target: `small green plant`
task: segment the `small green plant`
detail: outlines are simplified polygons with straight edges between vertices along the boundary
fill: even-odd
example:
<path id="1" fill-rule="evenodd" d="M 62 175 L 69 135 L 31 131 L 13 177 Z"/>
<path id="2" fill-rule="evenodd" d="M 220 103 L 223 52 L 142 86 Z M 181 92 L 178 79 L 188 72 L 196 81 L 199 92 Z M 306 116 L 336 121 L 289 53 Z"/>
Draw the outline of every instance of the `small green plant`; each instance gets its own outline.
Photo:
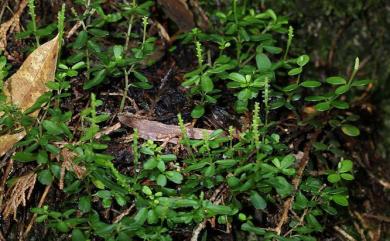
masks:
<path id="1" fill-rule="evenodd" d="M 196 47 L 196 54 L 198 61 L 198 68 L 195 70 L 185 75 L 186 81 L 181 84 L 185 87 L 190 88 L 190 95 L 195 97 L 196 96 L 200 96 L 200 100 L 193 110 L 191 114 L 193 118 L 199 118 L 203 116 L 207 105 L 215 104 L 217 101 L 217 99 L 220 95 L 220 91 L 214 87 L 214 80 L 212 79 L 217 79 L 226 72 L 226 70 L 234 68 L 235 64 L 228 56 L 222 55 L 211 65 L 205 64 L 204 59 L 202 46 L 200 42 L 196 41 L 195 43 Z"/>
<path id="2" fill-rule="evenodd" d="M 39 47 L 41 38 L 45 38 L 47 37 L 51 38 L 53 37 L 53 33 L 57 30 L 59 25 L 56 21 L 45 26 L 39 27 L 36 20 L 35 5 L 35 0 L 28 0 L 28 8 L 31 19 L 27 24 L 26 28 L 23 32 L 17 33 L 17 37 L 21 39 L 25 39 L 28 38 L 33 37 L 35 41 L 35 48 Z M 61 14 L 64 11 L 60 11 Z M 60 17 L 58 20 L 61 21 Z M 34 49 L 33 47 L 32 50 Z"/>
<path id="3" fill-rule="evenodd" d="M 145 139 L 145 133 L 135 129 L 129 142 L 123 144 L 127 162 L 120 161 L 115 150 L 110 149 L 113 142 L 102 128 L 110 123 L 110 113 L 106 113 L 106 106 L 100 94 L 92 92 L 107 80 L 124 82 L 123 93 L 118 105 L 120 112 L 124 111 L 129 90 L 137 91 L 153 88 L 141 67 L 148 65 L 148 57 L 154 50 L 155 37 L 149 37 L 153 1 L 134 1 L 125 4 L 115 3 L 110 7 L 102 1 L 75 1 L 85 12 L 79 15 L 73 8 L 74 20 L 80 21 L 81 29 L 68 43 L 60 42 L 60 57 L 55 80 L 46 84 L 51 91 L 41 96 L 33 106 L 23 113 L 8 103 L 3 91 L 3 81 L 9 70 L 5 57 L 0 57 L 0 133 L 23 130 L 28 134 L 17 146 L 13 158 L 17 166 L 28 165 L 29 170 L 37 174 L 38 184 L 57 189 L 55 194 L 65 200 L 30 209 L 37 215 L 36 222 L 49 227 L 52 237 L 70 237 L 74 240 L 174 240 L 176 231 L 184 228 L 196 230 L 209 221 L 219 229 L 240 229 L 239 235 L 251 235 L 263 240 L 281 240 L 285 241 L 314 240 L 318 232 L 323 232 L 329 215 L 335 215 L 349 203 L 348 182 L 354 179 L 352 162 L 335 135 L 359 136 L 360 130 L 352 123 L 358 119 L 351 108 L 354 95 L 351 89 L 368 85 L 369 80 L 355 80 L 359 67 L 358 58 L 348 80 L 339 76 L 317 79 L 306 78 L 306 72 L 310 65 L 310 57 L 292 50 L 294 31 L 284 16 L 278 16 L 271 9 L 260 12 L 254 2 L 233 0 L 231 9 L 218 10 L 213 18 L 215 30 L 206 32 L 195 29 L 178 37 L 180 44 L 193 48 L 197 63 L 193 70 L 184 74 L 184 85 L 193 101 L 192 118 L 201 119 L 216 104 L 230 103 L 241 123 L 226 130 L 205 130 L 199 139 L 191 139 L 191 127 L 187 127 L 180 113 L 177 118 L 181 134 L 177 146 Z M 89 101 L 77 114 L 66 104 L 79 92 L 73 81 L 79 79 L 84 80 L 82 87 Z M 31 20 L 24 36 L 35 35 L 37 46 L 42 35 L 35 22 L 34 1 L 29 0 Z M 65 4 L 58 15 L 57 29 L 62 40 L 65 24 Z M 42 108 L 41 114 L 34 118 L 28 115 Z M 202 240 L 208 240 L 209 231 L 202 234 Z M 124 32 L 111 31 L 113 24 Z M 7 185 L 15 185 L 14 179 L 10 178 Z M 125 126 L 115 132 L 123 135 Z M 284 221 L 280 213 L 286 213 Z M 313 111 L 307 115 L 307 108 Z M 337 165 L 333 160 L 341 160 Z"/>
<path id="4" fill-rule="evenodd" d="M 123 95 L 120 106 L 120 112 L 122 112 L 124 108 L 125 101 L 127 97 L 127 93 L 130 86 L 134 86 L 139 88 L 148 89 L 152 87 L 149 83 L 147 77 L 140 73 L 141 72 L 136 71 L 136 67 L 140 65 L 147 55 L 148 55 L 153 51 L 154 47 L 153 42 L 154 44 L 154 38 L 146 38 L 146 34 L 148 22 L 148 17 L 144 16 L 142 19 L 143 31 L 141 46 L 138 48 L 132 49 L 133 53 L 133 58 L 127 60 L 131 63 L 128 69 L 124 68 L 125 82 L 125 86 Z M 126 36 L 126 41 L 124 50 L 127 51 L 128 49 L 129 40 L 133 23 L 133 15 L 129 22 L 128 32 Z M 134 83 L 130 84 L 129 81 L 129 74 L 133 74 L 138 81 Z"/>
<path id="5" fill-rule="evenodd" d="M 181 173 L 177 171 L 168 171 L 166 167 L 166 163 L 176 161 L 176 156 L 171 154 L 161 155 L 162 148 L 158 146 L 151 141 L 147 141 L 142 147 L 140 151 L 142 153 L 150 156 L 143 165 L 143 169 L 146 171 L 139 178 L 147 177 L 155 181 L 159 185 L 163 187 L 167 185 L 168 180 L 178 184 L 182 183 L 183 177 Z M 150 172 L 146 172 L 147 169 Z"/>
<path id="6" fill-rule="evenodd" d="M 152 2 L 148 1 L 138 5 L 135 0 L 130 4 L 121 6 L 121 12 L 106 14 L 99 3 L 90 4 L 88 0 L 83 3 L 88 13 L 96 12 L 98 15 L 88 14 L 77 16 L 78 20 L 82 22 L 83 29 L 71 45 L 76 54 L 67 59 L 68 64 L 73 65 L 81 61 L 86 63 L 86 81 L 83 86 L 84 90 L 88 90 L 103 83 L 109 77 L 124 77 L 125 81 L 123 95 L 119 109 L 123 111 L 129 87 L 135 87 L 145 89 L 149 89 L 152 87 L 145 75 L 137 70 L 141 65 L 146 64 L 146 57 L 151 54 L 154 49 L 154 44 L 155 38 L 147 36 L 147 30 L 148 20 L 147 15 Z M 124 39 L 124 45 L 104 46 L 103 40 L 110 37 L 110 32 L 105 29 L 106 26 L 113 23 L 120 24 L 126 23 L 128 26 L 128 32 L 123 36 L 118 36 Z M 141 37 L 135 32 L 133 32 L 133 27 L 140 19 L 143 25 Z M 129 47 L 130 41 L 134 36 L 139 42 L 136 47 L 132 47 L 130 52 Z M 101 49 L 108 49 L 109 54 L 104 54 Z M 130 77 L 134 77 L 136 81 L 130 82 Z"/>
<path id="7" fill-rule="evenodd" d="M 345 180 L 350 181 L 354 179 L 353 175 L 349 172 L 352 172 L 353 164 L 353 162 L 349 160 L 343 160 L 338 164 L 337 171 L 335 172 L 331 172 L 328 176 L 327 178 L 329 182 L 333 183 L 337 183 L 341 181 L 341 180 Z"/>
<path id="8" fill-rule="evenodd" d="M 216 59 L 215 64 L 207 69 L 203 64 L 203 59 L 199 60 L 201 47 L 197 48 L 198 63 L 200 63 L 197 69 L 185 76 L 187 80 L 182 84 L 186 87 L 190 88 L 191 95 L 201 93 L 201 89 L 202 85 L 200 76 L 203 76 L 205 87 L 209 87 L 207 90 L 211 93 L 210 89 L 214 92 L 221 92 L 213 87 L 227 79 L 232 80 L 225 85 L 231 89 L 239 91 L 234 94 L 237 98 L 235 104 L 235 108 L 238 113 L 242 113 L 248 110 L 248 106 L 249 100 L 258 98 L 259 93 L 264 87 L 265 77 L 270 82 L 275 79 L 275 71 L 283 67 L 288 67 L 291 60 L 281 61 L 273 64 L 266 53 L 273 54 L 278 54 L 282 52 L 281 48 L 275 46 L 276 42 L 268 32 L 272 31 L 277 32 L 281 32 L 285 31 L 284 25 L 287 23 L 284 18 L 277 18 L 276 14 L 271 10 L 257 14 L 252 10 L 248 10 L 244 8 L 239 8 L 236 1 L 234 1 L 233 11 L 228 12 L 228 14 L 218 12 L 217 16 L 223 26 L 222 31 L 214 34 L 208 34 L 202 33 L 198 30 L 183 36 L 183 41 L 188 42 L 190 38 L 194 38 L 198 41 L 210 41 L 218 44 L 221 54 Z M 218 100 L 205 94 L 201 94 L 202 98 L 199 104 L 194 108 L 195 116 L 199 117 L 203 115 L 205 102 L 214 103 Z M 235 48 L 236 58 L 228 54 Z M 255 60 L 256 67 L 250 64 Z"/>

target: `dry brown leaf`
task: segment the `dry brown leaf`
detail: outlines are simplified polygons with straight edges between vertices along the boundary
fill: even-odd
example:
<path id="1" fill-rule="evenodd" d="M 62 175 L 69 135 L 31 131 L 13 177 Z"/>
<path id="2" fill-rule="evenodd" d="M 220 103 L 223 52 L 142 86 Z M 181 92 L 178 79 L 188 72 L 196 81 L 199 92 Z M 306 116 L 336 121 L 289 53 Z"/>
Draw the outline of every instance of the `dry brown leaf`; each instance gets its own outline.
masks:
<path id="1" fill-rule="evenodd" d="M 23 112 L 33 105 L 40 96 L 47 91 L 46 82 L 54 80 L 58 53 L 58 36 L 50 41 L 42 45 L 29 55 L 18 71 L 7 80 L 4 85 L 4 93 L 9 98 L 9 102 L 19 107 Z M 16 134 L 6 134 L 0 137 L 0 156 L 4 155 L 14 144 L 24 137 L 25 132 L 21 132 Z"/>
<path id="2" fill-rule="evenodd" d="M 143 139 L 157 141 L 162 141 L 177 144 L 179 139 L 181 136 L 181 131 L 179 126 L 175 125 L 167 125 L 156 121 L 152 121 L 138 118 L 133 116 L 119 115 L 119 121 L 123 124 L 132 128 L 138 129 L 139 137 Z M 206 131 L 210 135 L 214 130 L 210 130 L 198 128 L 191 128 L 187 127 L 187 134 L 189 138 L 194 139 L 203 139 L 203 135 Z"/>
<path id="3" fill-rule="evenodd" d="M 4 155 L 5 153 L 13 147 L 13 145 L 22 139 L 23 139 L 26 134 L 25 131 L 20 132 L 15 134 L 7 134 L 0 136 L 0 156 Z"/>
<path id="4" fill-rule="evenodd" d="M 168 17 L 177 24 L 180 30 L 184 31 L 188 31 L 195 27 L 194 17 L 185 0 L 158 0 L 158 3 L 162 6 L 163 10 Z"/>
<path id="5" fill-rule="evenodd" d="M 189 0 L 189 4 L 191 9 L 194 14 L 194 18 L 197 26 L 204 31 L 206 31 L 210 26 L 209 18 L 207 16 L 205 12 L 201 7 L 198 0 Z"/>
<path id="6" fill-rule="evenodd" d="M 12 17 L 12 18 L 0 25 L 0 50 L 5 50 L 5 49 L 7 45 L 7 33 L 10 31 L 16 30 L 18 33 L 20 29 L 19 28 L 20 17 L 27 4 L 27 0 L 23 0 L 19 5 L 19 7 L 18 9 Z"/>
<path id="7" fill-rule="evenodd" d="M 180 31 L 188 31 L 196 27 L 196 26 L 205 31 L 209 28 L 209 20 L 204 11 L 201 7 L 198 0 L 158 0 L 158 2 L 161 6 L 166 15 L 173 21 L 174 21 L 179 28 Z"/>
<path id="8" fill-rule="evenodd" d="M 171 37 L 170 37 L 168 32 L 163 25 L 161 25 L 158 21 L 154 21 L 153 27 L 154 25 L 157 29 L 159 34 L 165 42 L 170 43 L 171 41 Z"/>
<path id="9" fill-rule="evenodd" d="M 24 62 L 18 71 L 5 82 L 4 89 L 5 94 L 9 97 L 10 102 L 19 107 L 23 111 L 31 107 L 40 96 L 48 90 L 46 83 L 54 80 L 57 61 L 58 49 L 58 36 L 37 48 Z"/>

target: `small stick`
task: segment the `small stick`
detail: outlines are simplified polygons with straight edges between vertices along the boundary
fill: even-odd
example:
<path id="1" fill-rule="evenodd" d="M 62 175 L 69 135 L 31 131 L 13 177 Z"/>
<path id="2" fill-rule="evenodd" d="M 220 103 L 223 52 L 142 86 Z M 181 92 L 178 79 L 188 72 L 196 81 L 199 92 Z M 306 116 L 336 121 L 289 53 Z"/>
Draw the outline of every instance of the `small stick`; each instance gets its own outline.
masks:
<path id="1" fill-rule="evenodd" d="M 0 232 L 0 241 L 6 241 L 6 240 L 3 235 L 1 231 Z"/>
<path id="2" fill-rule="evenodd" d="M 2 7 L 0 11 L 0 24 L 2 22 L 2 18 L 5 10 L 8 4 L 8 1 L 10 0 L 5 0 L 5 2 L 4 2 Z"/>
<path id="3" fill-rule="evenodd" d="M 193 233 L 190 241 L 198 241 L 198 238 L 201 231 L 206 227 L 207 221 L 207 220 L 202 221 L 204 222 L 199 223 L 195 229 L 194 228 Z M 223 191 L 225 187 L 223 184 L 216 189 L 213 195 L 209 200 L 215 204 L 218 204 L 222 202 L 223 196 L 220 196 L 217 200 L 218 195 L 223 192 Z"/>
<path id="4" fill-rule="evenodd" d="M 76 32 L 84 23 L 82 20 L 78 20 L 80 21 L 77 21 L 75 25 L 70 29 L 66 37 L 66 39 L 70 39 Z M 93 10 L 86 10 L 83 14 L 83 15 L 87 14 L 91 14 L 91 15 L 95 13 L 95 9 L 91 9 Z"/>
<path id="5" fill-rule="evenodd" d="M 119 214 L 119 215 L 115 217 L 113 223 L 117 223 L 125 216 L 129 214 L 131 210 L 135 207 L 135 204 L 132 204 L 130 207 L 123 212 Z"/>
<path id="6" fill-rule="evenodd" d="M 355 221 L 353 221 L 353 224 L 355 228 L 359 234 L 361 238 L 362 241 L 367 241 L 366 236 L 365 238 L 364 232 L 360 227 L 358 223 Z"/>
<path id="7" fill-rule="evenodd" d="M 304 154 L 299 164 L 297 174 L 293 180 L 294 193 L 284 202 L 283 207 L 283 211 L 279 221 L 277 225 L 274 230 L 277 234 L 278 236 L 279 234 L 280 236 L 283 225 L 284 225 L 288 218 L 288 214 L 294 201 L 295 195 L 302 180 L 303 173 L 308 163 L 310 158 L 309 154 L 312 146 L 319 134 L 321 132 L 317 130 L 311 137 L 309 142 L 306 145 L 304 149 Z"/>
<path id="8" fill-rule="evenodd" d="M 344 230 L 341 228 L 337 226 L 334 226 L 334 229 L 347 240 L 350 241 L 356 241 L 356 239 L 354 238 Z"/>
<path id="9" fill-rule="evenodd" d="M 22 240 L 26 239 L 29 233 L 30 232 L 33 225 L 37 216 L 37 215 L 35 212 L 29 223 L 21 239 Z M 41 208 L 44 202 L 51 187 L 51 184 L 46 186 L 44 191 L 39 202 L 38 207 L 39 208 Z"/>
<path id="10" fill-rule="evenodd" d="M 385 216 L 377 215 L 366 213 L 365 213 L 362 215 L 368 218 L 375 219 L 379 221 L 384 222 L 390 223 L 390 217 Z"/>

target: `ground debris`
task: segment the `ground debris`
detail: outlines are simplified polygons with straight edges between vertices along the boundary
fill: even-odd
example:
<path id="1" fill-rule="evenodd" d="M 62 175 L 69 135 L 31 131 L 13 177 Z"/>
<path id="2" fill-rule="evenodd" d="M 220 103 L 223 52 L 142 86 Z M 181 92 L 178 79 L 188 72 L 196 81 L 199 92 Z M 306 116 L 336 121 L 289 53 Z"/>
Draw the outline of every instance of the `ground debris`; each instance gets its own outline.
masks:
<path id="1" fill-rule="evenodd" d="M 195 27 L 194 17 L 185 0 L 158 0 L 159 3 L 162 7 L 167 16 L 177 24 L 180 30 L 184 31 L 188 31 Z"/>
<path id="2" fill-rule="evenodd" d="M 57 63 L 58 49 L 58 36 L 37 48 L 24 62 L 18 71 L 7 80 L 4 85 L 4 93 L 9 98 L 9 102 L 19 107 L 21 111 L 25 111 L 33 105 L 39 97 L 47 91 L 46 83 L 54 80 Z M 4 155 L 13 145 L 24 137 L 26 133 L 24 131 L 14 134 L 6 134 L 0 137 L 0 156 Z"/>
<path id="3" fill-rule="evenodd" d="M 152 121 L 144 119 L 139 118 L 134 116 L 124 115 L 119 115 L 119 121 L 123 124 L 129 127 L 138 129 L 139 135 L 140 138 L 148 140 L 169 142 L 177 145 L 179 139 L 181 136 L 181 131 L 179 126 L 175 125 L 167 125 L 156 121 Z M 196 128 L 186 127 L 188 137 L 192 139 L 203 139 L 205 132 L 211 134 L 213 130 L 204 129 L 200 128 Z"/>
<path id="4" fill-rule="evenodd" d="M 15 221 L 18 207 L 21 205 L 25 206 L 27 201 L 30 197 L 34 188 L 37 176 L 37 174 L 33 172 L 32 172 L 18 178 L 16 182 L 12 187 L 13 188 L 9 189 L 7 194 L 6 194 L 8 198 L 6 202 L 4 203 L 3 207 L 1 207 L 4 218 L 6 218 L 11 214 L 13 214 L 13 217 Z"/>

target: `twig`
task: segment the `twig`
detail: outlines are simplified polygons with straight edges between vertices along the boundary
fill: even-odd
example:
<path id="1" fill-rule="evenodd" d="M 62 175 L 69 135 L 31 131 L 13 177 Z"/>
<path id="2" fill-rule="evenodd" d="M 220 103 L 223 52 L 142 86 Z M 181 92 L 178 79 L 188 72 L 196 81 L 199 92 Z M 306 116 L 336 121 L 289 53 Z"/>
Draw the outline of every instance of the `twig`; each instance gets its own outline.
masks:
<path id="1" fill-rule="evenodd" d="M 303 225 L 304 221 L 304 219 L 309 212 L 313 208 L 306 208 L 301 216 L 300 218 L 299 216 L 299 222 L 287 232 L 284 235 L 284 237 L 286 237 L 293 232 L 296 227 Z M 326 187 L 326 183 L 319 188 L 318 193 L 322 193 L 320 192 Z M 320 196 L 315 196 L 310 200 L 316 202 Z"/>
<path id="2" fill-rule="evenodd" d="M 6 241 L 6 240 L 3 235 L 1 231 L 0 232 L 0 241 Z"/>
<path id="3" fill-rule="evenodd" d="M 111 126 L 109 126 L 104 128 L 95 135 L 94 138 L 99 139 L 103 136 L 109 135 L 111 133 L 117 130 L 121 127 L 121 123 L 119 122 Z"/>
<path id="4" fill-rule="evenodd" d="M 218 199 L 219 194 L 220 194 L 224 191 L 225 187 L 223 184 L 216 189 L 213 195 L 209 200 L 215 204 L 219 204 L 222 202 L 223 196 L 220 196 Z M 195 229 L 194 228 L 193 233 L 190 241 L 198 241 L 198 238 L 201 231 L 206 227 L 207 221 L 207 220 L 202 221 L 204 222 L 199 223 Z"/>
<path id="5" fill-rule="evenodd" d="M 310 138 L 310 140 L 306 145 L 304 149 L 304 154 L 299 164 L 297 173 L 295 177 L 292 182 L 294 188 L 294 192 L 291 197 L 290 197 L 284 202 L 283 207 L 283 211 L 279 221 L 277 225 L 274 230 L 277 234 L 278 235 L 280 235 L 283 226 L 287 220 L 289 211 L 290 210 L 295 198 L 296 191 L 297 191 L 302 179 L 303 173 L 308 163 L 310 157 L 309 155 L 313 144 L 317 138 L 320 132 L 318 129 Z"/>
<path id="6" fill-rule="evenodd" d="M 174 71 L 174 67 L 173 63 L 167 72 L 161 80 L 161 83 L 159 87 L 157 92 L 156 97 L 153 101 L 152 99 L 152 104 L 149 113 L 150 116 L 155 109 L 157 104 L 160 100 L 161 99 L 161 95 Z"/>
<path id="7" fill-rule="evenodd" d="M 369 230 L 369 229 L 366 222 L 362 217 L 361 214 L 356 211 L 352 211 L 350 207 L 349 209 L 349 213 L 352 218 L 353 216 L 353 224 L 355 228 L 355 230 L 359 233 L 361 240 L 362 241 L 367 241 L 366 235 L 364 234 L 364 230 Z M 358 220 L 359 222 L 355 221 Z"/>
<path id="8" fill-rule="evenodd" d="M 206 226 L 206 220 L 201 223 L 199 224 L 198 225 L 193 231 L 192 238 L 191 236 L 191 241 L 198 241 L 198 238 L 200 233 Z"/>
<path id="9" fill-rule="evenodd" d="M 13 29 L 19 30 L 19 27 L 20 17 L 24 10 L 27 5 L 27 0 L 22 0 L 19 5 L 19 7 L 18 9 L 12 17 L 8 21 L 1 24 L 0 27 L 0 50 L 5 50 L 7 45 L 7 34 L 9 31 L 13 31 Z"/>
<path id="10" fill-rule="evenodd" d="M 378 220 L 378 221 L 390 223 L 390 217 L 383 216 L 379 215 L 370 214 L 368 213 L 364 213 L 363 216 L 365 216 L 365 217 Z"/>
<path id="11" fill-rule="evenodd" d="M 0 24 L 2 22 L 2 18 L 5 10 L 8 4 L 8 1 L 10 0 L 5 0 L 2 7 L 0 11 Z"/>
<path id="12" fill-rule="evenodd" d="M 35 212 L 29 223 L 25 231 L 21 240 L 25 240 L 30 232 L 33 225 L 37 216 L 37 215 Z M 51 184 L 46 186 L 44 191 L 39 202 L 38 207 L 39 208 L 41 208 L 44 202 L 51 187 Z"/>
<path id="13" fill-rule="evenodd" d="M 370 172 L 370 168 L 367 167 L 359 156 L 360 155 L 357 155 L 358 159 L 357 157 L 356 159 L 362 167 L 364 167 L 366 172 L 371 179 L 381 185 L 385 190 L 389 190 L 390 188 L 390 182 L 389 182 L 378 177 L 371 171 Z M 368 156 L 365 156 L 365 158 L 368 158 Z"/>
<path id="14" fill-rule="evenodd" d="M 334 226 L 334 229 L 347 240 L 350 241 L 356 241 L 356 239 L 354 238 L 344 230 L 341 228 L 337 226 Z"/>
<path id="15" fill-rule="evenodd" d="M 82 24 L 82 22 L 81 21 L 77 21 L 75 25 L 71 28 L 66 37 L 66 39 L 67 39 L 71 38 Z"/>
<path id="16" fill-rule="evenodd" d="M 66 39 L 70 39 L 76 32 L 84 23 L 83 20 L 78 20 L 80 21 L 77 21 L 75 25 L 70 29 L 66 37 Z M 88 10 L 88 9 L 82 14 L 84 15 L 89 14 L 91 15 L 95 13 L 95 9 Z"/>
<path id="17" fill-rule="evenodd" d="M 362 241 L 367 241 L 366 236 L 365 238 L 364 232 L 360 227 L 358 223 L 355 221 L 353 221 L 354 226 L 356 230 L 359 234 L 361 238 Z"/>
<path id="18" fill-rule="evenodd" d="M 129 214 L 131 210 L 135 207 L 135 204 L 132 204 L 130 207 L 120 214 L 114 218 L 113 223 L 117 223 L 125 216 Z"/>

